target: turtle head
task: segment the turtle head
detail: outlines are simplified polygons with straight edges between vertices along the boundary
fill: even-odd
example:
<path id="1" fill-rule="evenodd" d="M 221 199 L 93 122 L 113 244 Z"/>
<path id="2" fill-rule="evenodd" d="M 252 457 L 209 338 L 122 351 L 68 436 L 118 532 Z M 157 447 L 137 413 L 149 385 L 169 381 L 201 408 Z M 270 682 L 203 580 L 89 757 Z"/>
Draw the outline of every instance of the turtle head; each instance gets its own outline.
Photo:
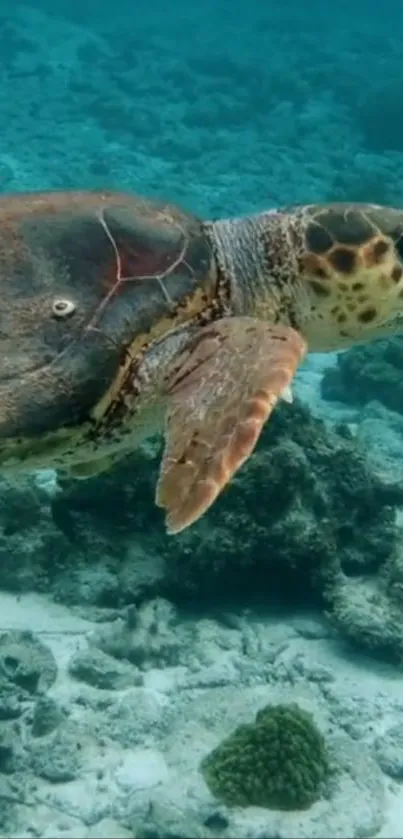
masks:
<path id="1" fill-rule="evenodd" d="M 123 378 L 122 372 L 155 334 L 171 327 L 184 311 L 183 298 L 191 294 L 206 268 L 200 230 L 196 222 L 174 209 L 115 193 L 51 193 L 2 197 L 0 209 L 0 466 L 47 465 L 72 454 L 73 441 L 98 422 Z M 189 241 L 194 249 L 189 253 Z"/>
<path id="2" fill-rule="evenodd" d="M 226 279 L 233 313 L 250 315 L 291 325 L 305 337 L 311 352 L 336 350 L 403 332 L 403 209 L 385 206 L 349 202 L 327 204 L 297 205 L 244 218 L 214 223 L 211 228 L 220 268 Z"/>

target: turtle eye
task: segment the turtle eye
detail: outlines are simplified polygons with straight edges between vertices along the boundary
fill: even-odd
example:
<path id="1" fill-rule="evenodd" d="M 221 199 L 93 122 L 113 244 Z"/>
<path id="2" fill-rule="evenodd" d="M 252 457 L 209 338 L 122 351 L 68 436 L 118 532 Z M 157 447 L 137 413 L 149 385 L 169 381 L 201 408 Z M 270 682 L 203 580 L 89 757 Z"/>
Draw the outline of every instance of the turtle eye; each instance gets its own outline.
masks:
<path id="1" fill-rule="evenodd" d="M 68 299 L 61 298 L 54 300 L 52 307 L 52 313 L 55 318 L 62 319 L 70 317 L 76 310 L 76 306 L 74 302 Z"/>

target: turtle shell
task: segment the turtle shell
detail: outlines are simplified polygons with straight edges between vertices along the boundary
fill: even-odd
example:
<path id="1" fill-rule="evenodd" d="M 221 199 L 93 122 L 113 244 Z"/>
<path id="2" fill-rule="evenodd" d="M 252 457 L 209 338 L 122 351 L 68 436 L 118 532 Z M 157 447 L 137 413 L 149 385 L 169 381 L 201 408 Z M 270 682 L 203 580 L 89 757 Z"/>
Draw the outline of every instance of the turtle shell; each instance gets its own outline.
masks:
<path id="1" fill-rule="evenodd" d="M 0 460 L 11 442 L 36 439 L 82 425 L 109 392 L 128 353 L 138 352 L 154 338 L 203 311 L 214 296 L 215 280 L 212 254 L 201 222 L 174 206 L 155 203 L 130 195 L 108 192 L 67 192 L 2 196 L 0 207 Z"/>

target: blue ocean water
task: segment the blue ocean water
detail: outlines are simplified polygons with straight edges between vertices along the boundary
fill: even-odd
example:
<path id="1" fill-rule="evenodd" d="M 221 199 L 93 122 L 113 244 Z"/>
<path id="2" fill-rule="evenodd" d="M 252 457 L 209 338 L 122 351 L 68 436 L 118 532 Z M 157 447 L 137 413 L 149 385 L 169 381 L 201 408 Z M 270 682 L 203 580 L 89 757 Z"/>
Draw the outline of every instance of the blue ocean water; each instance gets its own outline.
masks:
<path id="1" fill-rule="evenodd" d="M 283 406 L 261 450 L 204 522 L 176 540 L 166 536 L 153 504 L 156 470 L 150 451 L 89 482 L 57 481 L 52 471 L 0 481 L 0 837 L 147 839 L 286 839 L 403 838 L 403 596 L 403 418 L 399 393 L 403 356 L 402 344 L 391 342 L 369 355 L 352 355 L 336 381 L 335 356 L 309 358 L 297 378 L 296 392 L 302 404 Z M 44 0 L 39 2 L 0 1 L 0 194 L 57 189 L 118 189 L 169 200 L 206 219 L 234 216 L 295 203 L 361 201 L 403 206 L 403 12 L 400 2 L 299 0 L 204 0 L 181 2 Z M 213 795 L 200 770 L 202 758 L 264 706 L 295 703 L 312 714 L 326 741 L 332 772 L 307 810 L 231 805 Z M 281 760 L 288 742 L 280 740 L 277 783 L 311 789 L 315 756 L 305 743 L 293 748 L 285 770 Z M 248 787 L 268 789 L 277 770 L 273 756 L 253 749 L 238 759 L 249 773 Z M 236 758 L 233 782 L 238 785 Z"/>
<path id="2" fill-rule="evenodd" d="M 375 2 L 338 3 L 328 7 L 322 1 L 246 3 L 241 0 L 207 0 L 200 5 L 187 3 L 163 4 L 120 2 L 116 10 L 106 3 L 50 2 L 24 4 L 3 0 L 0 11 L 2 60 L 1 108 L 3 127 L 0 150 L 0 183 L 2 190 L 98 186 L 107 184 L 169 197 L 202 214 L 234 214 L 280 204 L 335 199 L 399 201 L 402 190 L 403 120 L 401 90 L 401 12 L 398 1 L 390 4 L 384 14 Z"/>

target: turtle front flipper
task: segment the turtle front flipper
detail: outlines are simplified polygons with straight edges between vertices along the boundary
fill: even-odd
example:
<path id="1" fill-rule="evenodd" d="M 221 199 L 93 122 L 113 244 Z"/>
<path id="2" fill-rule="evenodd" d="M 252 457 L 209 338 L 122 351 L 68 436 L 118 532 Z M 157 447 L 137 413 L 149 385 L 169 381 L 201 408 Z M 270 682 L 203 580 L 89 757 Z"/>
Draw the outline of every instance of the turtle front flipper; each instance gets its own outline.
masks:
<path id="1" fill-rule="evenodd" d="M 291 328 L 262 322 L 250 317 L 233 317 L 220 320 L 199 329 L 175 360 L 173 373 L 169 379 L 166 393 L 167 405 L 165 434 L 166 442 L 156 494 L 156 504 L 165 509 L 167 530 L 171 534 L 179 532 L 197 520 L 211 505 L 233 475 L 252 453 L 264 424 L 284 391 L 286 396 L 297 367 L 305 354 L 306 345 L 302 337 Z"/>

